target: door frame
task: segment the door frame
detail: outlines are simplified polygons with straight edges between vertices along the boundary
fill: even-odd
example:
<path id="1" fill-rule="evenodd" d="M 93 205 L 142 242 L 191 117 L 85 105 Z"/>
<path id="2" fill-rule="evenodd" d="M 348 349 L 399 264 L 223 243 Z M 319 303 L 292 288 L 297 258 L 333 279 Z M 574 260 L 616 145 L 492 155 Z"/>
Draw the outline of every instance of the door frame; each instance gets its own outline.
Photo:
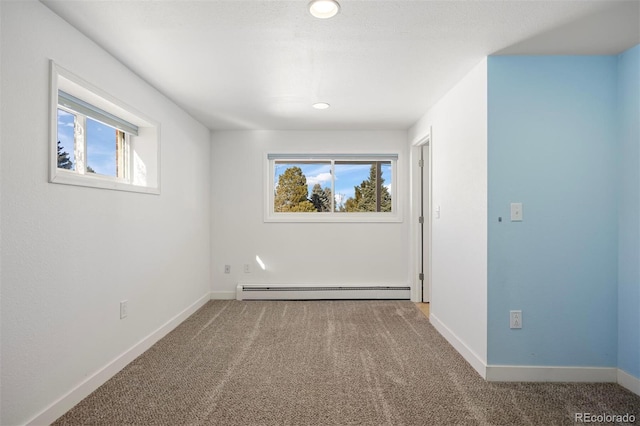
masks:
<path id="1" fill-rule="evenodd" d="M 412 298 L 413 302 L 431 302 L 432 276 L 431 272 L 432 236 L 432 142 L 432 131 L 430 127 L 426 135 L 414 142 L 411 147 L 411 236 L 411 250 L 413 262 L 411 273 L 415 284 Z M 424 218 L 421 234 L 421 225 L 419 221 L 421 214 Z M 422 154 L 423 161 L 422 174 L 419 164 Z M 420 272 L 424 274 L 422 281 L 419 276 Z M 421 199 L 421 191 L 423 196 Z"/>

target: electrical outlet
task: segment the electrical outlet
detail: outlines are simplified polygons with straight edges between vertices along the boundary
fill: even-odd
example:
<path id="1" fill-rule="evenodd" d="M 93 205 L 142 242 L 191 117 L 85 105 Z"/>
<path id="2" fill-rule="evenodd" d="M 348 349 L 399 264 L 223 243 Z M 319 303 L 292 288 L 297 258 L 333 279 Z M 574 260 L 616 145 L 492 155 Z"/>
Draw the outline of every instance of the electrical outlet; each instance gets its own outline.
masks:
<path id="1" fill-rule="evenodd" d="M 513 329 L 521 329 L 522 327 L 522 311 L 520 310 L 514 310 L 510 311 L 510 328 Z"/>
<path id="2" fill-rule="evenodd" d="M 250 264 L 244 264 L 244 273 L 249 273 L 251 272 L 251 268 Z"/>
<path id="3" fill-rule="evenodd" d="M 226 274 L 230 274 L 231 270 L 231 265 L 224 265 L 224 273 Z"/>
<path id="4" fill-rule="evenodd" d="M 127 317 L 128 315 L 128 300 L 124 300 L 120 302 L 120 319 L 123 319 Z"/>

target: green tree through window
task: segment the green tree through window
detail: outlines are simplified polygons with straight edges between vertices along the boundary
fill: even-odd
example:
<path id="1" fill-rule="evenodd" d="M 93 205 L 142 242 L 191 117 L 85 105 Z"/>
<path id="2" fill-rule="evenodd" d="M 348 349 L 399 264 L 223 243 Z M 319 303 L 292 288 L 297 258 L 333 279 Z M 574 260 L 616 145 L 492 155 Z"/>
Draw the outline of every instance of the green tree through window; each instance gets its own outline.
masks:
<path id="1" fill-rule="evenodd" d="M 318 212 L 331 212 L 331 189 L 327 187 L 323 188 L 318 182 L 313 187 L 310 201 L 314 206 Z"/>
<path id="2" fill-rule="evenodd" d="M 368 179 L 364 181 L 359 185 L 354 187 L 355 193 L 354 197 L 348 198 L 340 211 L 351 212 L 391 212 L 392 205 L 391 196 L 388 189 L 384 184 L 384 180 L 379 162 L 376 162 L 371 165 Z"/>
<path id="3" fill-rule="evenodd" d="M 57 141 L 57 166 L 58 168 L 70 170 L 73 169 L 73 163 L 70 157 L 68 152 L 64 151 L 60 141 Z"/>
<path id="4" fill-rule="evenodd" d="M 316 212 L 318 211 L 312 202 L 308 201 L 308 187 L 306 178 L 300 167 L 288 167 L 283 174 L 279 176 L 278 183 L 275 194 L 274 207 L 275 212 Z"/>

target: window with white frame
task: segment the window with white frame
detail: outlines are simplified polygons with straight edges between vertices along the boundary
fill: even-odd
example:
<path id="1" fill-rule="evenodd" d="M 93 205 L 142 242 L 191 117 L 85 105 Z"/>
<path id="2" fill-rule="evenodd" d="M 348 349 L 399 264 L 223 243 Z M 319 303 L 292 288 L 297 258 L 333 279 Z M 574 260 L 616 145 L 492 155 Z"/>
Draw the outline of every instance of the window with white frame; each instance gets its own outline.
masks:
<path id="1" fill-rule="evenodd" d="M 52 62 L 51 67 L 51 143 L 50 182 L 128 191 L 159 194 L 159 125 L 132 109 Z"/>
<path id="2" fill-rule="evenodd" d="M 397 185 L 397 154 L 267 154 L 267 191 L 265 221 L 317 221 L 338 222 L 367 221 L 371 222 L 400 221 Z"/>

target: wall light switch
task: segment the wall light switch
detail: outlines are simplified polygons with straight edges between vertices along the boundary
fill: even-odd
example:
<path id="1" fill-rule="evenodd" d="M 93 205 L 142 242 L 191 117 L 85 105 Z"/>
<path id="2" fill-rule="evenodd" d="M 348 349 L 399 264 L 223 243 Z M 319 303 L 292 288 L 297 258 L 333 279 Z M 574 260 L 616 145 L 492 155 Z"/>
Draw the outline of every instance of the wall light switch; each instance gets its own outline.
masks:
<path id="1" fill-rule="evenodd" d="M 123 319 L 127 317 L 128 315 L 128 300 L 124 300 L 120 302 L 120 319 Z"/>
<path id="2" fill-rule="evenodd" d="M 522 203 L 511 203 L 511 220 L 512 222 L 517 221 L 522 221 L 523 219 L 523 208 Z"/>
<path id="3" fill-rule="evenodd" d="M 514 310 L 510 311 L 510 328 L 513 329 L 521 329 L 522 327 L 522 311 L 520 310 Z"/>

